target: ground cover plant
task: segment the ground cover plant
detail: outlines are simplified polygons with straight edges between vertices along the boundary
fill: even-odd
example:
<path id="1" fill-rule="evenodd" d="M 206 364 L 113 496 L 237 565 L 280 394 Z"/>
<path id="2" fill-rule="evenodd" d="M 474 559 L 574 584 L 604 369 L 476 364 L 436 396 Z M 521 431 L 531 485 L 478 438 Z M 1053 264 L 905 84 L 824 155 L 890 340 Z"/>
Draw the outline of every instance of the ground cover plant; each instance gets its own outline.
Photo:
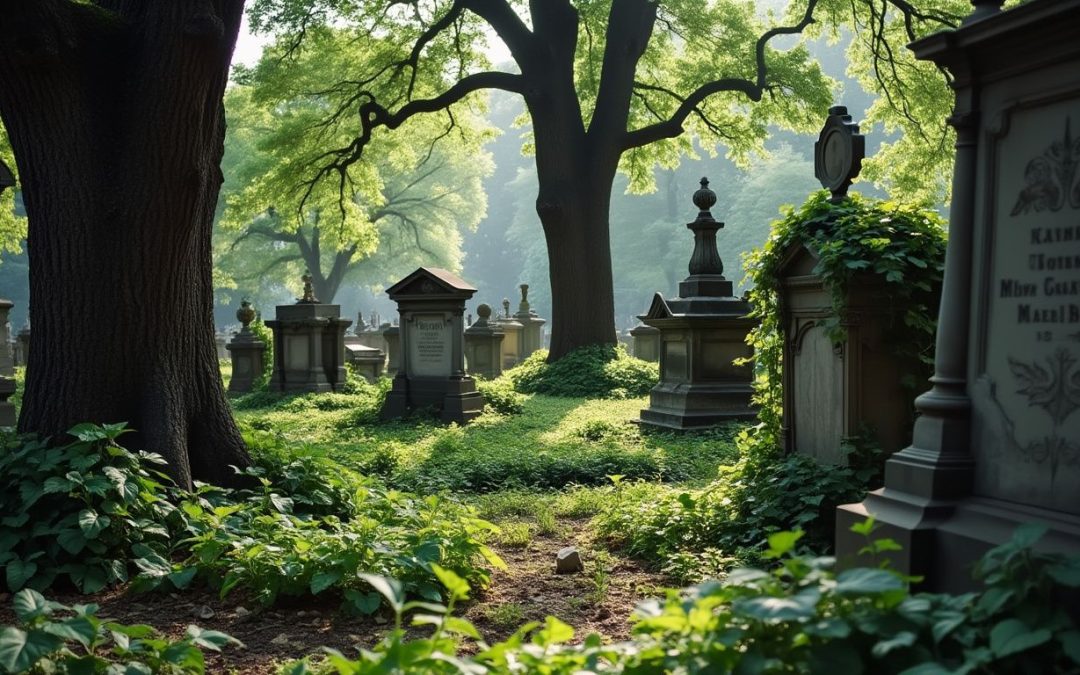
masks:
<path id="1" fill-rule="evenodd" d="M 769 569 L 737 569 L 723 581 L 710 581 L 643 604 L 638 611 L 631 641 L 608 643 L 595 634 L 574 645 L 574 629 L 554 617 L 524 625 L 507 641 L 488 645 L 472 624 L 452 614 L 456 602 L 468 599 L 469 585 L 453 575 L 440 574 L 452 600 L 446 606 L 411 617 L 414 623 L 436 626 L 430 637 L 408 640 L 401 629 L 407 609 L 399 588 L 388 579 L 380 588 L 396 611 L 395 629 L 373 650 L 364 650 L 356 661 L 330 651 L 324 661 L 296 663 L 285 670 L 292 675 L 310 672 L 360 674 L 393 671 L 407 673 L 653 673 L 666 672 L 767 673 L 771 672 L 904 674 L 1076 672 L 1080 666 L 1080 630 L 1068 610 L 1068 593 L 1080 586 L 1080 560 L 1035 552 L 1032 547 L 1046 528 L 1030 525 L 1021 527 L 1011 541 L 987 553 L 974 569 L 980 590 L 962 595 L 914 593 L 905 577 L 885 567 L 834 570 L 834 559 L 794 555 L 802 531 L 777 532 L 769 537 L 765 555 L 772 563 Z M 872 520 L 854 528 L 867 537 L 866 554 L 874 556 L 897 547 L 894 542 L 872 538 Z M 462 641 L 476 644 L 475 657 L 461 654 Z"/>
<path id="2" fill-rule="evenodd" d="M 0 673 L 73 673 L 91 675 L 97 673 L 136 675 L 155 673 L 166 675 L 200 675 L 207 671 L 203 650 L 219 651 L 224 647 L 241 643 L 226 634 L 189 625 L 182 638 L 174 639 L 163 637 L 150 625 L 127 625 L 99 618 L 97 604 L 68 606 L 48 600 L 35 590 L 25 589 L 16 593 L 11 604 L 19 625 L 0 628 Z"/>
<path id="3" fill-rule="evenodd" d="M 523 393 L 537 393 L 563 397 L 620 398 L 644 396 L 659 380 L 658 365 L 631 357 L 622 345 L 594 345 L 574 350 L 553 363 L 547 363 L 548 354 L 547 350 L 538 350 L 504 375 L 513 383 L 516 390 Z"/>

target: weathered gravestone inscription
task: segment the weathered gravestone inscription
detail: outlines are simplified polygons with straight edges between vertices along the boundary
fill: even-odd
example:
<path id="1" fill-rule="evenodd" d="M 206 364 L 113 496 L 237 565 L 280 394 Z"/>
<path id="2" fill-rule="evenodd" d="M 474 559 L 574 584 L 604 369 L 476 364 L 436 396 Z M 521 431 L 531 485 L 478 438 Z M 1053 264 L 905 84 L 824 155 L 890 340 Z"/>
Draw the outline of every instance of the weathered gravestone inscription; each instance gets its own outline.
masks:
<path id="1" fill-rule="evenodd" d="M 914 442 L 887 462 L 885 487 L 862 503 L 840 507 L 837 532 L 838 555 L 850 556 L 862 545 L 846 528 L 870 513 L 884 526 L 880 532 L 903 545 L 895 560 L 901 570 L 925 576 L 930 588 L 953 589 L 970 585 L 970 563 L 987 548 L 1007 539 L 1018 524 L 1037 520 L 1050 526 L 1039 546 L 1080 554 L 1080 313 L 1080 146 L 1072 131 L 1080 117 L 1080 0 L 1028 3 L 1006 12 L 984 0 L 958 30 L 931 36 L 912 45 L 917 55 L 950 69 L 955 78 L 956 106 L 950 121 L 958 131 L 949 239 L 932 389 L 916 401 L 921 414 L 914 426 Z"/>
<path id="2" fill-rule="evenodd" d="M 480 415 L 485 399 L 475 390 L 475 381 L 464 372 L 464 304 L 477 290 L 452 273 L 438 268 L 420 268 L 387 290 L 388 296 L 398 304 L 400 316 L 400 363 L 391 391 L 381 412 L 383 419 L 399 417 L 413 409 L 431 406 L 439 410 L 442 421 L 464 423 Z"/>

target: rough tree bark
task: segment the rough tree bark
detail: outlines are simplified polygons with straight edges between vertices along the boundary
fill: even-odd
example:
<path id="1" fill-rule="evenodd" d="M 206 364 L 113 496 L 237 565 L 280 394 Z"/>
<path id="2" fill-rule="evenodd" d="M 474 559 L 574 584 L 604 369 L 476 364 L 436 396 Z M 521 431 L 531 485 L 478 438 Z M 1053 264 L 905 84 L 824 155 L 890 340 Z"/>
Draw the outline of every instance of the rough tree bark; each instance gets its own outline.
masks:
<path id="1" fill-rule="evenodd" d="M 226 485 L 236 479 L 230 465 L 245 466 L 251 462 L 227 404 L 214 347 L 211 244 L 212 219 L 220 185 L 225 122 L 222 98 L 243 9 L 243 0 L 186 0 L 182 2 L 100 0 L 88 5 L 66 0 L 7 0 L 0 9 L 0 115 L 12 140 L 29 221 L 30 304 L 34 326 L 19 431 L 59 436 L 77 422 L 128 422 L 137 433 L 123 437 L 128 445 L 158 452 L 168 460 L 171 474 L 183 486 L 195 479 Z"/>

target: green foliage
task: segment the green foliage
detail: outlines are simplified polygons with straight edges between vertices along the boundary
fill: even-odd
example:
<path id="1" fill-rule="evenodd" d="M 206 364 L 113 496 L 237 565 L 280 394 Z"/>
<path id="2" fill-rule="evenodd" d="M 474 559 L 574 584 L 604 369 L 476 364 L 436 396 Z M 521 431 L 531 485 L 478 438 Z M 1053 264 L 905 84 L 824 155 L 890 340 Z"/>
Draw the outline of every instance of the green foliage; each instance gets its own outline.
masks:
<path id="1" fill-rule="evenodd" d="M 263 342 L 266 347 L 263 353 L 263 371 L 258 381 L 253 383 L 253 391 L 265 391 L 273 371 L 274 355 L 274 343 L 272 330 L 265 324 L 261 318 L 259 318 L 249 324 L 249 328 L 256 338 Z"/>
<path id="2" fill-rule="evenodd" d="M 983 586 L 978 592 L 961 595 L 911 593 L 907 579 L 885 568 L 856 568 L 834 573 L 832 559 L 794 556 L 802 532 L 776 532 L 768 538 L 766 555 L 776 561 L 773 570 L 739 569 L 722 582 L 712 581 L 669 594 L 665 600 L 649 600 L 639 607 L 631 641 L 608 643 L 594 633 L 575 645 L 573 628 L 550 616 L 543 624 L 527 623 L 505 642 L 487 644 L 472 625 L 452 615 L 452 608 L 429 607 L 412 621 L 436 626 L 430 638 L 407 641 L 399 625 L 375 648 L 353 662 L 332 651 L 320 672 L 359 674 L 386 672 L 391 666 L 400 673 L 543 673 L 557 675 L 585 672 L 645 675 L 656 673 L 872 673 L 908 675 L 943 675 L 947 673 L 1024 673 L 1075 672 L 1080 665 L 1080 631 L 1068 610 L 1070 593 L 1080 586 L 1080 560 L 1033 552 L 1032 543 L 1041 535 L 1040 527 L 1024 526 L 1010 542 L 986 554 L 975 571 Z M 302 661 L 285 671 L 297 675 L 311 671 Z M 475 656 L 460 655 L 462 643 L 470 639 Z"/>
<path id="3" fill-rule="evenodd" d="M 843 338 L 847 295 L 856 285 L 882 284 L 891 304 L 892 324 L 885 328 L 892 351 L 915 366 L 933 364 L 933 344 L 946 244 L 944 223 L 934 212 L 920 208 L 851 195 L 834 205 L 825 191 L 817 191 L 799 209 L 788 209 L 782 219 L 774 222 L 771 235 L 764 247 L 751 253 L 744 262 L 748 278 L 755 285 L 750 294 L 754 316 L 762 321 L 752 335 L 756 363 L 766 377 L 762 382 L 773 391 L 759 393 L 762 405 L 779 406 L 781 344 L 780 340 L 779 273 L 784 257 L 793 246 L 804 245 L 819 258 L 815 270 L 832 296 L 835 318 L 825 326 L 836 342 Z M 917 384 L 913 377 L 907 384 L 913 388 Z"/>
<path id="4" fill-rule="evenodd" d="M 528 397 L 515 390 L 513 381 L 506 377 L 500 377 L 493 380 L 485 380 L 481 378 L 476 378 L 476 385 L 478 390 L 484 397 L 487 405 L 495 411 L 501 414 L 508 415 L 521 413 L 524 409 L 524 405 Z"/>
<path id="5" fill-rule="evenodd" d="M 200 675 L 205 672 L 204 650 L 219 651 L 225 646 L 241 644 L 229 635 L 191 625 L 181 639 L 163 638 L 149 625 L 124 625 L 99 618 L 97 604 L 68 606 L 46 599 L 36 591 L 25 589 L 15 594 L 12 605 L 19 625 L 0 628 L 0 673 L 15 673 L 126 674 L 158 673 L 164 675 Z"/>
<path id="6" fill-rule="evenodd" d="M 621 399 L 646 395 L 659 380 L 658 365 L 631 357 L 622 345 L 592 345 L 575 350 L 552 364 L 547 362 L 547 350 L 538 350 L 517 366 L 505 373 L 519 392 L 565 397 L 608 398 Z"/>
<path id="7" fill-rule="evenodd" d="M 110 584 L 127 581 L 131 563 L 141 567 L 149 560 L 168 556 L 173 536 L 182 531 L 183 519 L 170 500 L 176 493 L 169 479 L 161 470 L 166 462 L 160 456 L 143 452 L 133 453 L 117 445 L 116 438 L 126 431 L 124 424 L 98 426 L 85 424 L 70 429 L 73 442 L 60 446 L 14 434 L 5 435 L 0 444 L 0 567 L 5 567 L 7 588 L 14 592 L 26 586 L 41 591 L 63 577 L 85 594 L 96 592 Z"/>
<path id="8" fill-rule="evenodd" d="M 820 551 L 831 549 L 833 533 L 833 513 L 837 505 L 858 500 L 865 493 L 866 475 L 845 467 L 820 465 L 815 459 L 801 455 L 779 457 L 774 453 L 749 452 L 735 465 L 720 468 L 720 477 L 703 489 L 657 493 L 644 487 L 635 491 L 624 484 L 617 487 L 624 494 L 593 520 L 598 532 L 612 546 L 624 549 L 632 555 L 657 562 L 681 581 L 692 576 L 692 561 L 702 561 L 713 567 L 720 561 L 728 568 L 738 560 L 755 561 L 763 552 L 759 545 L 770 534 L 795 525 L 806 531 L 803 550 Z"/>

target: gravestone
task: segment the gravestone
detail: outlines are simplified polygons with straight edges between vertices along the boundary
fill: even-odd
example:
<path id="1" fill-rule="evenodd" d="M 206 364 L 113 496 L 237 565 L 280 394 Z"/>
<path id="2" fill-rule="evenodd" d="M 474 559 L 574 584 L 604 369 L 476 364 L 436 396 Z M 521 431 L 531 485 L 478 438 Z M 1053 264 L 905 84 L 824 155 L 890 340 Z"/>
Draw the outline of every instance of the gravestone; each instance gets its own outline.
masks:
<path id="1" fill-rule="evenodd" d="M 218 361 L 227 360 L 229 357 L 229 353 L 227 349 L 228 337 L 225 333 L 215 333 L 215 347 Z"/>
<path id="2" fill-rule="evenodd" d="M 505 335 L 497 324 L 490 320 L 492 311 L 491 307 L 486 304 L 480 304 L 477 309 L 478 319 L 465 330 L 465 355 L 468 374 L 480 375 L 487 379 L 494 379 L 502 373 L 502 345 Z"/>
<path id="3" fill-rule="evenodd" d="M 345 345 L 345 354 L 346 362 L 352 365 L 356 373 L 370 383 L 374 383 L 381 377 L 385 363 L 385 354 L 379 349 L 356 343 L 351 344 L 347 341 Z"/>
<path id="4" fill-rule="evenodd" d="M 9 331 L 8 314 L 14 305 L 10 300 L 0 299 L 0 335 L 3 339 L 0 343 L 0 426 L 5 427 L 15 426 L 17 421 L 15 405 L 8 400 L 16 392 L 16 382 L 14 378 L 14 361 L 8 347 Z"/>
<path id="5" fill-rule="evenodd" d="M 400 364 L 400 330 L 398 326 L 386 323 L 380 327 L 380 332 L 386 345 L 387 365 L 386 369 L 387 375 L 392 376 L 396 375 L 399 370 Z"/>
<path id="6" fill-rule="evenodd" d="M 439 410 L 443 422 L 466 423 L 480 415 L 484 404 L 483 396 L 475 389 L 475 381 L 466 374 L 464 366 L 464 303 L 475 294 L 476 289 L 452 273 L 442 269 L 421 267 L 386 291 L 397 304 L 399 311 L 400 367 L 393 381 L 393 387 L 381 411 L 381 418 L 388 419 L 400 417 L 417 408 L 432 407 Z"/>
<path id="7" fill-rule="evenodd" d="M 16 364 L 24 367 L 28 364 L 31 341 L 31 332 L 30 319 L 28 317 L 24 326 L 19 332 L 16 339 L 18 346 L 18 358 Z"/>
<path id="8" fill-rule="evenodd" d="M 510 300 L 503 298 L 502 305 L 504 310 L 502 316 L 498 317 L 497 324 L 499 329 L 505 336 L 502 342 L 502 369 L 509 369 L 520 363 L 523 359 L 524 325 L 510 315 Z"/>
<path id="9" fill-rule="evenodd" d="M 660 382 L 651 390 L 649 407 L 641 411 L 640 424 L 681 430 L 709 428 L 731 420 L 756 418 L 756 412 L 751 404 L 753 373 L 750 364 L 735 365 L 734 360 L 752 357 L 752 348 L 744 341 L 758 320 L 749 317 L 750 306 L 746 300 L 733 296 L 733 282 L 723 277 L 723 265 L 716 245 L 716 233 L 724 224 L 715 220 L 709 210 L 716 201 L 716 194 L 708 189 L 708 180 L 702 177 L 701 187 L 692 198 L 699 211 L 697 219 L 686 226 L 694 233 L 695 243 L 689 266 L 690 276 L 679 284 L 680 296 L 669 301 L 657 292 L 647 314 L 638 317 L 642 322 L 660 331 Z"/>
<path id="10" fill-rule="evenodd" d="M 632 354 L 636 358 L 652 362 L 659 362 L 660 338 L 660 330 L 654 327 L 642 324 L 637 326 L 629 331 L 632 341 Z"/>
<path id="11" fill-rule="evenodd" d="M 514 319 L 523 326 L 521 337 L 520 359 L 523 360 L 544 347 L 543 325 L 547 322 L 538 316 L 536 312 L 532 310 L 528 300 L 529 284 L 520 284 L 521 298 L 517 311 L 514 315 Z"/>
<path id="12" fill-rule="evenodd" d="M 912 444 L 887 460 L 884 489 L 871 493 L 864 502 L 840 507 L 837 518 L 837 551 L 843 563 L 853 559 L 864 542 L 848 531 L 851 524 L 872 514 L 881 525 L 880 534 L 897 540 L 903 550 L 890 555 L 899 571 L 922 576 L 931 591 L 970 588 L 971 563 L 990 547 L 1007 540 L 1020 523 L 1038 521 L 1050 528 L 1038 547 L 1080 555 L 1080 323 L 1080 146 L 1073 130 L 1080 121 L 1080 0 L 1036 1 L 1002 12 L 999 3 L 982 1 L 957 30 L 931 35 L 911 45 L 917 57 L 946 68 L 954 75 L 955 109 L 949 120 L 957 132 L 949 237 L 931 390 L 918 398 Z"/>
<path id="13" fill-rule="evenodd" d="M 890 326 L 903 324 L 904 315 L 894 310 L 886 284 L 872 274 L 850 284 L 842 303 L 845 312 L 839 317 L 834 308 L 833 289 L 817 271 L 819 252 L 796 241 L 782 254 L 778 273 L 780 302 L 780 330 L 783 336 L 783 396 L 782 445 L 786 450 L 812 456 L 825 463 L 846 464 L 845 442 L 853 441 L 868 429 L 873 432 L 882 450 L 891 454 L 910 442 L 914 392 L 901 383 L 906 375 L 925 370 L 916 359 L 901 360 L 887 342 Z M 853 179 L 858 175 L 864 153 L 864 141 L 844 106 L 831 107 L 815 148 L 816 174 L 823 186 L 831 191 L 833 203 L 842 201 Z M 835 340 L 829 329 L 838 324 L 843 327 L 843 337 Z"/>
<path id="14" fill-rule="evenodd" d="M 269 388 L 274 391 L 297 391 L 316 392 L 337 391 L 345 385 L 346 377 L 344 346 L 344 334 L 352 320 L 340 319 L 340 305 L 320 303 L 314 295 L 311 274 L 304 274 L 304 295 L 293 305 L 277 305 L 275 320 L 265 322 L 274 334 L 274 363 Z"/>
<path id="15" fill-rule="evenodd" d="M 264 370 L 264 356 L 266 349 L 266 344 L 250 330 L 250 323 L 255 319 L 256 313 L 250 302 L 244 299 L 236 313 L 236 317 L 241 323 L 241 329 L 226 347 L 231 359 L 232 369 L 228 391 L 234 393 L 250 392 L 263 376 Z"/>

